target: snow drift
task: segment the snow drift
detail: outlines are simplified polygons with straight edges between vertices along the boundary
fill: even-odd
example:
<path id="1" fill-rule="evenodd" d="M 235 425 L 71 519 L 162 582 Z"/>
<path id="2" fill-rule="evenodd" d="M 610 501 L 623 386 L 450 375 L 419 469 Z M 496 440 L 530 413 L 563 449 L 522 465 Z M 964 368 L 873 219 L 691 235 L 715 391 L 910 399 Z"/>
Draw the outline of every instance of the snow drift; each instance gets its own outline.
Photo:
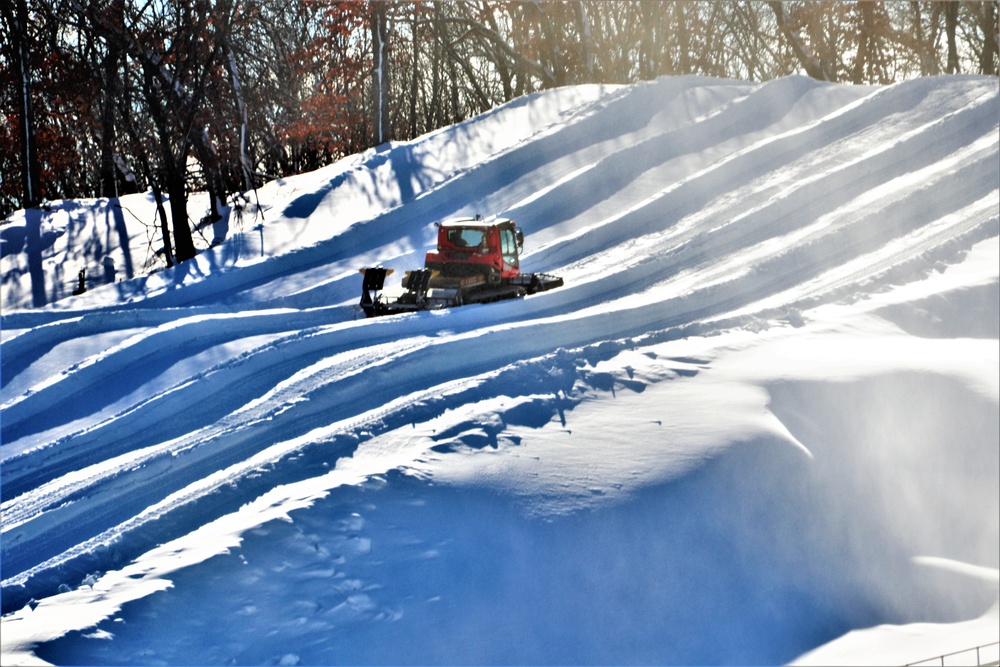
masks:
<path id="1" fill-rule="evenodd" d="M 197 260 L 156 272 L 149 197 L 52 203 L 48 210 L 18 213 L 3 231 L 2 567 L 4 664 L 44 660 L 61 664 L 669 663 L 910 662 L 996 640 L 1000 527 L 1000 299 L 998 85 L 994 77 L 927 78 L 882 88 L 845 87 L 794 77 L 759 84 L 676 77 L 625 87 L 584 86 L 540 93 L 412 142 L 381 147 L 314 173 L 269 183 L 258 192 L 260 209 L 236 209 L 205 233 Z M 365 321 L 357 307 L 361 266 L 419 267 L 439 219 L 476 213 L 513 217 L 527 234 L 524 268 L 563 276 L 566 287 L 512 302 Z M 80 267 L 93 277 L 109 255 L 124 279 L 69 298 Z"/>

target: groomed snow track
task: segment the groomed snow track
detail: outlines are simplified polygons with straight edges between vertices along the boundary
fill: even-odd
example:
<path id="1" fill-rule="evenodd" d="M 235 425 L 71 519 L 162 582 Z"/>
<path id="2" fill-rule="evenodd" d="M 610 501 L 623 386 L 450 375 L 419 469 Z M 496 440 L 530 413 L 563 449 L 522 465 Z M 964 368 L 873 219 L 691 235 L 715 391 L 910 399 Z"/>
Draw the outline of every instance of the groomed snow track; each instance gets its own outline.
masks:
<path id="1" fill-rule="evenodd" d="M 189 265 L 136 281 L 128 305 L 105 288 L 37 310 L 24 307 L 25 283 L 12 283 L 16 258 L 5 257 L 2 357 L 2 582 L 5 642 L 9 656 L 60 636 L 17 634 L 34 602 L 75 590 L 163 545 L 277 500 L 231 533 L 239 536 L 335 490 L 411 469 L 433 477 L 434 459 L 459 456 L 440 443 L 385 446 L 395 433 L 449 420 L 479 405 L 503 403 L 499 425 L 458 419 L 456 432 L 503 449 L 505 428 L 537 429 L 583 402 L 609 387 L 641 389 L 701 372 L 710 360 L 678 357 L 656 372 L 601 375 L 597 368 L 637 348 L 770 326 L 800 326 L 803 311 L 863 300 L 958 264 L 971 249 L 1000 235 L 998 87 L 995 77 L 926 78 L 882 88 L 836 86 L 794 77 L 761 84 L 683 78 L 536 96 L 383 153 L 371 153 L 324 186 L 275 188 L 262 238 L 302 219 L 314 226 L 340 215 L 336 235 L 266 260 L 225 258 L 226 248 L 207 251 Z M 566 280 L 559 290 L 495 304 L 366 320 L 355 306 L 359 265 L 419 265 L 437 219 L 498 210 L 522 224 L 530 241 L 524 264 Z M 511 117 L 547 103 L 563 106 L 510 145 L 486 141 Z M 464 142 L 476 159 L 450 168 L 406 161 L 443 141 Z M 338 471 L 353 455 L 358 475 L 291 502 L 279 491 Z M 390 167 L 387 195 L 356 214 L 342 205 L 354 192 L 378 194 Z M 116 614 L 84 601 L 81 630 Z M 106 597 L 114 608 L 148 593 L 135 590 Z M 149 577 L 165 577 L 176 570 L 151 568 Z M 204 555 L 235 549 L 238 539 Z"/>

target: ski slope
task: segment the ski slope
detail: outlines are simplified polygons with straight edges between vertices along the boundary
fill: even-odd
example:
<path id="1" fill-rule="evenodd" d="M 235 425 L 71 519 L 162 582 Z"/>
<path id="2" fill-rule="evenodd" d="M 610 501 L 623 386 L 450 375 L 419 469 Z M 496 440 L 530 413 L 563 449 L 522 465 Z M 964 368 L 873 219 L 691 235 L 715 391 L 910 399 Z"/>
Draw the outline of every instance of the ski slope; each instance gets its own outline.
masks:
<path id="1" fill-rule="evenodd" d="M 410 142 L 387 145 L 311 173 L 267 183 L 244 209 L 201 231 L 199 257 L 176 268 L 154 271 L 151 197 L 53 202 L 46 211 L 19 212 L 1 229 L 2 257 L 2 534 L 2 664 L 610 664 L 902 664 L 997 641 L 1000 632 L 1000 101 L 997 78 L 957 76 L 919 79 L 885 87 L 848 87 L 793 76 L 761 84 L 694 78 L 665 78 L 632 86 L 578 86 L 540 93 Z M 366 320 L 358 308 L 362 266 L 420 267 L 441 219 L 477 214 L 510 216 L 526 231 L 523 268 L 563 276 L 566 287 L 514 301 Z M 111 256 L 123 281 L 98 286 L 102 260 Z M 90 290 L 69 295 L 86 266 Z"/>

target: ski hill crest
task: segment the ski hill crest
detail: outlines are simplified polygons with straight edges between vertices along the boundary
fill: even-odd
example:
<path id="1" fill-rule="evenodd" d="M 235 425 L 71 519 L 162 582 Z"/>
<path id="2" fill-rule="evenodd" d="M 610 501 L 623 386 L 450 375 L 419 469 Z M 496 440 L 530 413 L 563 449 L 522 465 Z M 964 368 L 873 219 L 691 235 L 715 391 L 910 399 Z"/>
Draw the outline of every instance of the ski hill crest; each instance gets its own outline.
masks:
<path id="1" fill-rule="evenodd" d="M 796 76 L 758 83 L 677 76 L 626 86 L 575 86 L 537 93 L 413 141 L 387 144 L 313 172 L 267 183 L 200 236 L 198 257 L 167 270 L 158 263 L 151 195 L 55 202 L 13 215 L 2 225 L 1 304 L 2 664 L 365 664 L 410 663 L 905 664 L 996 641 L 1000 552 L 1000 94 L 995 76 L 925 77 L 885 87 L 844 86 Z M 362 267 L 421 268 L 442 220 L 478 215 L 511 218 L 525 234 L 521 270 L 561 276 L 564 287 L 507 301 L 367 319 L 359 307 Z M 82 269 L 87 291 L 73 296 Z"/>

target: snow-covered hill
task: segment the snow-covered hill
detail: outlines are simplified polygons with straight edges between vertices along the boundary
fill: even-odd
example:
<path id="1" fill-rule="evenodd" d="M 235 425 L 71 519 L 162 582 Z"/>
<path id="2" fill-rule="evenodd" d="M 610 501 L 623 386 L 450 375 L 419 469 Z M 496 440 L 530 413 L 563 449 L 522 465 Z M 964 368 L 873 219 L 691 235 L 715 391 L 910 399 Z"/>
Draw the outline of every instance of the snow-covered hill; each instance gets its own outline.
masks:
<path id="1" fill-rule="evenodd" d="M 674 77 L 627 87 L 578 86 L 525 97 L 468 122 L 261 188 L 259 216 L 250 207 L 202 231 L 203 252 L 193 262 L 153 273 L 150 197 L 52 203 L 49 211 L 20 213 L 2 231 L 2 664 L 42 660 L 60 664 L 681 663 L 905 663 L 997 641 L 1000 545 L 1000 100 L 995 77 L 931 77 L 882 88 L 846 87 L 793 77 L 761 84 Z M 567 286 L 517 301 L 365 320 L 357 307 L 361 266 L 420 267 L 440 219 L 477 213 L 513 217 L 526 231 L 525 269 L 561 275 Z M 106 256 L 126 280 L 97 286 Z M 80 268 L 88 268 L 89 291 L 70 297 Z"/>

